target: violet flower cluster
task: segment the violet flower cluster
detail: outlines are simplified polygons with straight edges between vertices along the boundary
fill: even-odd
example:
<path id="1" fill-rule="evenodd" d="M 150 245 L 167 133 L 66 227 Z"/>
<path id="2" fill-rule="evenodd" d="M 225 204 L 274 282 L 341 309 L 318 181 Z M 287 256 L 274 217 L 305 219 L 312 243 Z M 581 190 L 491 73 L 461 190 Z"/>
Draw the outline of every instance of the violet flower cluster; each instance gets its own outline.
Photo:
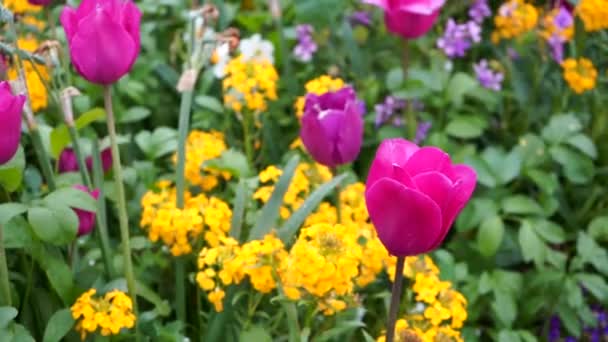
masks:
<path id="1" fill-rule="evenodd" d="M 571 12 L 565 7 L 563 5 L 553 19 L 553 24 L 555 28 L 553 34 L 549 37 L 548 42 L 549 46 L 551 50 L 551 55 L 554 60 L 559 63 L 563 62 L 564 45 L 567 41 L 565 37 L 561 33 L 571 27 L 574 23 L 574 19 Z"/>
<path id="2" fill-rule="evenodd" d="M 294 55 L 296 59 L 302 62 L 307 62 L 311 61 L 313 56 L 319 48 L 313 39 L 312 35 L 313 31 L 313 27 L 308 24 L 303 24 L 296 27 L 296 31 L 298 42 L 293 51 Z"/>
<path id="3" fill-rule="evenodd" d="M 408 101 L 390 95 L 385 98 L 384 102 L 375 105 L 375 113 L 376 111 L 375 123 L 376 129 L 386 123 L 390 123 L 395 126 L 400 126 L 403 124 L 401 113 L 408 105 Z M 424 109 L 424 105 L 419 101 L 415 100 L 410 102 L 413 111 L 420 111 Z"/>
<path id="4" fill-rule="evenodd" d="M 594 327 L 585 327 L 584 332 L 588 338 L 584 341 L 597 342 L 606 341 L 608 338 L 608 313 L 602 308 L 597 307 L 592 309 L 597 319 L 597 325 Z M 578 341 L 577 338 L 571 336 L 565 337 L 562 336 L 561 328 L 562 322 L 558 316 L 555 315 L 551 317 L 549 331 L 547 340 L 550 342 L 556 342 L 560 341 L 569 342 L 574 342 Z"/>
<path id="5" fill-rule="evenodd" d="M 469 49 L 476 43 L 480 43 L 482 30 L 481 26 L 485 18 L 491 16 L 491 10 L 486 0 L 478 0 L 473 3 L 469 10 L 470 20 L 459 24 L 454 19 L 450 18 L 447 23 L 443 36 L 437 40 L 437 47 L 443 50 L 443 51 L 448 58 L 453 58 L 464 57 Z"/>
<path id="6" fill-rule="evenodd" d="M 487 0 L 476 0 L 469 9 L 468 13 L 470 18 L 476 23 L 481 24 L 486 18 L 491 16 L 492 14 L 491 10 L 488 4 Z"/>
<path id="7" fill-rule="evenodd" d="M 496 91 L 500 91 L 502 86 L 502 82 L 504 79 L 504 74 L 498 71 L 492 70 L 488 64 L 487 60 L 483 59 L 481 61 L 473 66 L 476 76 L 478 81 L 482 87 Z"/>
<path id="8" fill-rule="evenodd" d="M 372 23 L 372 19 L 370 13 L 365 11 L 357 11 L 355 12 L 349 16 L 349 21 L 353 27 L 354 26 L 360 25 L 363 26 L 370 27 Z"/>

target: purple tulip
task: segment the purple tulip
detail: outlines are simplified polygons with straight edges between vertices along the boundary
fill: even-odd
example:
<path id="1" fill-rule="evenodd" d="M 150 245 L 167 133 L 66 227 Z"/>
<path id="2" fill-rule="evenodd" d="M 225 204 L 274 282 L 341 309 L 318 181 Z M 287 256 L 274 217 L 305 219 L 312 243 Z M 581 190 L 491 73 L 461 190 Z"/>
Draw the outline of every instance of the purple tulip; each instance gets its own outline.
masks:
<path id="1" fill-rule="evenodd" d="M 384 10 L 385 18 L 385 23 L 389 31 L 408 39 L 415 39 L 425 34 L 434 24 L 439 14 L 440 9 L 444 4 L 446 0 L 363 0 L 363 2 L 377 6 Z"/>
<path id="2" fill-rule="evenodd" d="M 72 62 L 78 73 L 90 82 L 105 85 L 112 84 L 129 72 L 139 53 L 140 47 L 140 26 L 141 12 L 131 0 L 83 0 L 77 9 L 69 7 L 64 7 L 60 19 L 68 40 Z"/>
<path id="3" fill-rule="evenodd" d="M 21 135 L 21 117 L 24 104 L 26 99 L 24 95 L 13 95 L 9 83 L 5 81 L 0 82 L 0 165 L 12 160 L 18 149 Z"/>
<path id="4" fill-rule="evenodd" d="M 60 155 L 58 161 L 58 170 L 60 173 L 73 172 L 79 171 L 79 167 L 76 154 L 73 149 L 68 147 L 63 150 Z M 112 166 L 112 156 L 111 149 L 107 148 L 100 152 L 102 167 L 104 173 L 108 172 Z M 92 156 L 88 156 L 85 161 L 88 170 L 92 172 L 93 168 L 93 161 Z"/>
<path id="5" fill-rule="evenodd" d="M 302 120 L 301 138 L 306 148 L 316 161 L 329 167 L 333 167 L 353 161 L 358 155 L 361 147 L 363 136 L 363 125 L 364 103 L 357 98 L 354 90 L 350 87 L 346 87 L 334 92 L 328 92 L 320 96 L 310 93 L 306 97 L 304 113 Z"/>
<path id="6" fill-rule="evenodd" d="M 78 236 L 82 236 L 91 233 L 95 225 L 95 219 L 96 215 L 95 212 L 86 211 L 81 209 L 73 208 L 74 211 L 78 217 L 79 221 Z M 75 185 L 74 188 L 90 194 L 96 201 L 99 196 L 99 191 L 100 190 L 96 189 L 90 192 L 87 187 L 80 185 Z"/>
<path id="7" fill-rule="evenodd" d="M 368 212 L 381 241 L 391 254 L 397 256 L 410 256 L 428 252 L 438 247 L 447 234 L 453 222 L 470 198 L 475 188 L 477 176 L 474 170 L 466 165 L 453 165 L 448 154 L 435 147 L 426 147 L 420 148 L 415 144 L 400 138 L 385 140 L 378 149 L 367 179 L 365 196 Z"/>

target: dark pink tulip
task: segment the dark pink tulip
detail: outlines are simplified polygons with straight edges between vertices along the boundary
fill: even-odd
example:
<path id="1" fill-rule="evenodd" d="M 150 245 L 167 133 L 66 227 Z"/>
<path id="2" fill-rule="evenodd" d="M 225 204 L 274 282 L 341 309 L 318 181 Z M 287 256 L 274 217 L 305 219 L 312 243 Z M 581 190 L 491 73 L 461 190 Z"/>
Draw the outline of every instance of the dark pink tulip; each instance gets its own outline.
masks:
<path id="1" fill-rule="evenodd" d="M 346 87 L 334 92 L 329 92 L 319 96 L 311 93 L 307 95 L 301 124 L 302 126 L 300 135 L 303 143 L 308 151 L 316 161 L 326 166 L 331 167 L 351 162 L 356 159 L 360 151 L 363 137 L 363 125 L 364 103 L 357 98 L 353 88 Z"/>
<path id="2" fill-rule="evenodd" d="M 111 148 L 106 148 L 100 152 L 100 156 L 103 172 L 106 173 L 112 168 L 112 155 Z M 92 156 L 90 156 L 86 158 L 86 162 L 87 168 L 90 172 L 91 171 L 93 170 L 93 161 Z"/>
<path id="3" fill-rule="evenodd" d="M 52 1 L 53 0 L 28 0 L 29 3 L 33 5 L 45 6 L 49 5 Z"/>
<path id="4" fill-rule="evenodd" d="M 26 99 L 24 95 L 13 95 L 9 83 L 5 81 L 0 82 L 0 165 L 12 160 L 18 149 L 21 135 L 21 118 L 24 104 Z"/>
<path id="5" fill-rule="evenodd" d="M 115 82 L 130 71 L 140 51 L 140 27 L 141 11 L 129 0 L 83 0 L 77 9 L 65 6 L 61 14 L 60 20 L 64 28 L 69 45 L 72 62 L 79 74 L 92 83 L 107 85 Z"/>
<path id="6" fill-rule="evenodd" d="M 58 170 L 60 173 L 71 172 L 75 172 L 79 170 L 79 166 L 78 164 L 77 157 L 73 149 L 68 147 L 63 150 L 60 155 L 58 161 Z M 103 149 L 100 154 L 103 172 L 106 173 L 111 169 L 112 165 L 112 157 L 111 148 Z M 88 171 L 93 171 L 93 161 L 92 156 L 88 156 L 85 160 Z"/>
<path id="7" fill-rule="evenodd" d="M 78 217 L 79 221 L 78 236 L 82 236 L 90 233 L 93 229 L 95 225 L 95 219 L 96 215 L 95 212 L 91 212 L 80 209 L 72 208 Z M 74 188 L 90 194 L 96 201 L 99 196 L 99 190 L 97 189 L 90 191 L 85 186 L 79 185 L 75 185 Z"/>
<path id="8" fill-rule="evenodd" d="M 389 31 L 408 39 L 415 39 L 425 34 L 434 24 L 445 1 L 446 0 L 363 0 L 363 2 L 377 6 L 384 10 L 385 18 L 385 23 Z"/>
<path id="9" fill-rule="evenodd" d="M 448 154 L 435 147 L 419 147 L 415 144 L 406 140 L 398 138 L 385 140 L 378 149 L 367 179 L 365 197 L 369 214 L 381 241 L 393 256 L 410 256 L 428 252 L 438 247 L 447 234 L 454 220 L 464 207 L 474 191 L 477 177 L 473 169 L 465 165 L 453 165 Z"/>

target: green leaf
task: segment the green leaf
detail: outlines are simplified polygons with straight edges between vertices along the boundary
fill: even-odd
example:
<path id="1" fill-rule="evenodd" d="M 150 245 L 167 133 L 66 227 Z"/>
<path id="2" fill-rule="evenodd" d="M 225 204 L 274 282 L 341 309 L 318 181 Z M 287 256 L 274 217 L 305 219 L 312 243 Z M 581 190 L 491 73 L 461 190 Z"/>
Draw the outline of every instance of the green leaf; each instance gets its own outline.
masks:
<path id="1" fill-rule="evenodd" d="M 550 243 L 559 244 L 565 242 L 566 234 L 563 228 L 557 224 L 547 220 L 531 220 L 530 223 L 541 238 Z"/>
<path id="2" fill-rule="evenodd" d="M 496 187 L 498 184 L 497 176 L 493 174 L 493 172 L 488 163 L 483 159 L 476 156 L 467 156 L 465 159 L 466 164 L 467 164 L 474 168 L 477 174 L 477 178 L 480 183 L 487 187 L 492 188 Z"/>
<path id="3" fill-rule="evenodd" d="M 208 167 L 222 171 L 230 172 L 231 174 L 241 178 L 250 176 L 252 172 L 246 157 L 243 153 L 237 150 L 233 149 L 229 149 L 224 151 L 223 151 L 220 157 L 206 161 L 201 167 Z"/>
<path id="4" fill-rule="evenodd" d="M 142 131 L 135 136 L 135 141 L 138 146 L 144 153 L 148 159 L 155 159 L 163 156 L 169 153 L 174 152 L 177 148 L 177 133 L 175 129 L 166 127 L 157 127 L 152 133 L 148 131 Z"/>
<path id="5" fill-rule="evenodd" d="M 502 219 L 498 216 L 493 216 L 486 219 L 482 221 L 477 237 L 478 248 L 480 252 L 483 256 L 488 257 L 495 255 L 499 248 L 501 244 L 503 238 L 504 232 L 504 225 Z"/>
<path id="6" fill-rule="evenodd" d="M 12 338 L 11 342 L 35 342 L 35 341 L 28 330 L 22 325 L 20 324 L 15 324 L 14 327 L 14 334 Z"/>
<path id="7" fill-rule="evenodd" d="M 595 145 L 591 139 L 587 136 L 583 134 L 577 134 L 566 139 L 566 143 L 580 151 L 585 154 L 589 157 L 593 159 L 597 158 L 597 149 Z"/>
<path id="8" fill-rule="evenodd" d="M 568 138 L 579 132 L 582 128 L 580 121 L 574 114 L 569 114 L 553 115 L 548 125 L 543 129 L 542 134 L 543 138 L 548 141 L 554 144 L 560 143 L 564 141 Z"/>
<path id="9" fill-rule="evenodd" d="M 73 295 L 72 297 L 73 285 L 73 275 L 70 267 L 65 262 L 61 253 L 55 247 L 49 246 L 36 242 L 26 247 L 34 260 L 39 264 L 40 268 L 44 270 L 52 287 L 62 300 L 64 305 L 72 305 Z"/>
<path id="10" fill-rule="evenodd" d="M 505 213 L 521 215 L 541 215 L 545 212 L 540 205 L 534 200 L 526 196 L 522 195 L 514 195 L 506 198 L 502 201 L 502 208 Z"/>
<path id="11" fill-rule="evenodd" d="M 526 174 L 542 191 L 548 194 L 553 194 L 559 187 L 559 182 L 556 175 L 553 173 L 549 173 L 535 169 L 527 170 Z"/>
<path id="12" fill-rule="evenodd" d="M 347 176 L 347 174 L 343 174 L 338 176 L 318 187 L 305 201 L 296 212 L 294 212 L 281 228 L 278 233 L 281 240 L 287 245 L 291 244 L 292 240 L 297 233 L 301 225 L 312 212 L 312 211 L 316 209 L 323 199 L 335 189 Z"/>
<path id="13" fill-rule="evenodd" d="M 80 209 L 91 212 L 96 212 L 97 206 L 97 201 L 88 193 L 72 187 L 62 188 L 53 191 L 44 198 L 44 202 L 48 205 L 62 205 L 67 207 Z"/>
<path id="14" fill-rule="evenodd" d="M 13 192 L 19 188 L 21 184 L 23 177 L 23 171 L 25 167 L 25 157 L 23 149 L 20 145 L 14 157 L 6 163 L 0 166 L 0 185 L 9 192 Z"/>
<path id="15" fill-rule="evenodd" d="M 66 334 L 71 330 L 75 323 L 69 308 L 67 308 L 58 311 L 50 318 L 48 322 L 44 333 L 43 342 L 57 342 L 61 341 Z"/>
<path id="16" fill-rule="evenodd" d="M 18 315 L 18 311 L 15 308 L 7 306 L 3 306 L 5 307 L 0 307 L 0 329 L 2 329 L 6 328 L 11 321 Z"/>
<path id="17" fill-rule="evenodd" d="M 364 327 L 366 326 L 364 322 L 353 320 L 349 321 L 345 321 L 339 322 L 333 327 L 327 330 L 322 332 L 319 336 L 315 337 L 314 341 L 335 341 L 345 337 L 349 333 Z"/>
<path id="18" fill-rule="evenodd" d="M 584 273 L 580 273 L 575 276 L 579 282 L 582 283 L 583 287 L 593 294 L 598 301 L 603 302 L 608 296 L 608 285 L 602 276 L 594 274 Z"/>
<path id="19" fill-rule="evenodd" d="M 253 326 L 248 329 L 241 331 L 239 338 L 239 342 L 247 342 L 251 341 L 262 342 L 271 342 L 272 338 L 267 329 L 261 326 Z"/>
<path id="20" fill-rule="evenodd" d="M 501 180 L 501 184 L 506 184 L 510 182 L 519 176 L 523 160 L 523 157 L 519 149 L 514 149 L 503 158 L 500 163 L 496 165 L 495 172 L 500 180 Z"/>
<path id="21" fill-rule="evenodd" d="M 3 226 L 13 218 L 16 216 L 21 214 L 27 211 L 27 206 L 20 203 L 4 203 L 0 205 L 0 227 Z"/>
<path id="22" fill-rule="evenodd" d="M 522 255 L 525 261 L 534 261 L 538 268 L 544 262 L 546 246 L 533 229 L 529 221 L 523 221 L 519 231 L 519 244 L 521 248 Z"/>
<path id="23" fill-rule="evenodd" d="M 462 106 L 464 100 L 464 96 L 478 87 L 478 82 L 468 74 L 461 72 L 457 72 L 450 80 L 446 91 L 447 99 L 456 107 Z"/>
<path id="24" fill-rule="evenodd" d="M 577 243 L 577 251 L 583 262 L 592 264 L 594 267 L 605 275 L 608 275 L 608 254 L 605 249 L 601 247 L 587 234 L 583 232 L 579 232 Z"/>
<path id="25" fill-rule="evenodd" d="M 498 342 L 520 342 L 521 340 L 519 334 L 514 331 L 510 330 L 501 330 L 498 335 Z"/>
<path id="26" fill-rule="evenodd" d="M 246 203 L 248 196 L 248 188 L 245 179 L 241 178 L 238 183 L 234 201 L 233 206 L 233 211 L 231 221 L 230 236 L 238 241 L 241 241 L 241 236 L 243 220 L 245 211 Z"/>
<path id="27" fill-rule="evenodd" d="M 446 133 L 451 136 L 458 138 L 467 139 L 476 138 L 482 135 L 483 131 L 487 128 L 487 121 L 483 118 L 473 115 L 469 115 L 465 116 L 463 115 L 455 118 L 451 120 L 448 124 L 446 128 Z"/>
<path id="28" fill-rule="evenodd" d="M 140 121 L 148 117 L 152 113 L 148 108 L 140 106 L 136 106 L 130 108 L 120 116 L 118 122 L 122 124 L 135 122 Z"/>
<path id="29" fill-rule="evenodd" d="M 256 223 L 250 232 L 248 240 L 253 240 L 263 238 L 272 228 L 276 223 L 281 205 L 282 205 L 284 196 L 287 191 L 299 162 L 299 157 L 295 154 L 289 161 L 276 185 L 274 190 L 269 200 L 262 209 Z"/>
<path id="30" fill-rule="evenodd" d="M 404 75 L 403 70 L 401 67 L 397 67 L 392 69 L 387 73 L 386 80 L 386 86 L 390 91 L 394 91 L 399 89 L 403 83 L 404 81 Z"/>
<path id="31" fill-rule="evenodd" d="M 551 157 L 563 167 L 566 177 L 575 184 L 584 184 L 588 182 L 593 178 L 595 171 L 593 161 L 587 156 L 577 153 L 566 147 L 562 146 L 554 146 L 549 150 Z"/>
<path id="32" fill-rule="evenodd" d="M 491 305 L 492 308 L 501 326 L 507 327 L 511 327 L 517 315 L 517 309 L 516 305 L 515 300 L 511 294 L 507 292 L 499 291 L 494 291 L 495 298 Z"/>
<path id="33" fill-rule="evenodd" d="M 608 216 L 601 216 L 593 219 L 589 224 L 587 229 L 590 237 L 596 240 L 608 241 Z"/>
<path id="34" fill-rule="evenodd" d="M 70 144 L 71 138 L 68 130 L 66 124 L 60 124 L 51 131 L 50 136 L 50 152 L 53 158 L 57 159 L 64 148 Z M 101 108 L 96 107 L 80 115 L 75 121 L 75 126 L 77 130 L 79 130 L 88 126 L 93 122 L 102 120 L 105 116 L 105 110 Z"/>
<path id="35" fill-rule="evenodd" d="M 41 240 L 57 245 L 65 245 L 71 243 L 76 237 L 78 226 L 78 219 L 73 210 L 68 207 L 53 203 L 52 208 L 46 207 L 33 207 L 28 210 L 28 220 L 34 232 Z"/>
<path id="36" fill-rule="evenodd" d="M 580 336 L 581 332 L 581 322 L 577 316 L 576 311 L 566 305 L 562 304 L 563 305 L 558 306 L 558 314 L 562 322 L 566 328 L 569 335 Z"/>
<path id="37" fill-rule="evenodd" d="M 215 113 L 216 113 L 220 114 L 224 112 L 224 107 L 222 104 L 216 97 L 204 95 L 198 95 L 195 99 L 195 103 L 203 108 L 207 109 Z"/>
<path id="38" fill-rule="evenodd" d="M 4 235 L 4 243 L 6 249 L 14 249 L 23 248 L 29 245 L 33 242 L 33 236 L 32 231 L 29 225 L 24 217 L 20 216 L 17 216 L 2 226 Z"/>

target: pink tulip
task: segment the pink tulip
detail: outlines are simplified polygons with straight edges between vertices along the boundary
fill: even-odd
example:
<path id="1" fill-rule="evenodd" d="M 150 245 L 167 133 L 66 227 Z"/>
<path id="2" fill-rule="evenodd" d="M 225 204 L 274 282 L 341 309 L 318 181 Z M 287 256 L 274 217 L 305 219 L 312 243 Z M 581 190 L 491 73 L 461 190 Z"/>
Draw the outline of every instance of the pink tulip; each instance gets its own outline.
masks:
<path id="1" fill-rule="evenodd" d="M 408 39 L 415 39 L 425 34 L 434 24 L 439 14 L 440 9 L 444 4 L 446 0 L 363 0 L 363 2 L 377 6 L 384 10 L 385 18 L 385 23 L 389 31 Z"/>
<path id="2" fill-rule="evenodd" d="M 18 149 L 21 135 L 21 118 L 24 104 L 26 99 L 24 95 L 13 96 L 9 82 L 4 81 L 0 83 L 0 165 L 12 160 Z"/>
<path id="3" fill-rule="evenodd" d="M 29 3 L 33 5 L 45 6 L 49 5 L 52 1 L 53 0 L 28 0 Z"/>
<path id="4" fill-rule="evenodd" d="M 91 233 L 95 225 L 95 219 L 96 215 L 95 212 L 91 212 L 80 209 L 72 208 L 78 217 L 79 221 L 78 236 L 82 236 Z M 99 196 L 99 191 L 100 190 L 96 189 L 90 192 L 87 187 L 80 185 L 75 185 L 74 188 L 90 194 L 96 201 Z"/>
<path id="5" fill-rule="evenodd" d="M 58 169 L 59 173 L 74 172 L 78 171 L 79 167 L 76 154 L 73 149 L 68 147 L 63 150 L 60 155 L 58 159 Z M 112 154 L 110 148 L 107 148 L 100 152 L 100 156 L 102 165 L 103 172 L 106 173 L 111 169 L 112 165 Z M 88 171 L 92 172 L 93 168 L 93 161 L 92 156 L 88 156 L 85 161 Z"/>
<path id="6" fill-rule="evenodd" d="M 78 8 L 64 7 L 60 19 L 68 40 L 72 62 L 78 73 L 90 82 L 103 85 L 112 84 L 129 72 L 140 52 L 140 27 L 141 11 L 129 0 L 83 0 Z"/>
<path id="7" fill-rule="evenodd" d="M 448 154 L 435 147 L 419 147 L 411 142 L 398 138 L 385 140 L 378 149 L 367 179 L 365 197 L 369 214 L 381 241 L 391 254 L 397 256 L 410 256 L 428 252 L 438 247 L 447 234 L 454 220 L 464 207 L 474 191 L 477 177 L 473 169 L 465 165 L 453 165 Z"/>

